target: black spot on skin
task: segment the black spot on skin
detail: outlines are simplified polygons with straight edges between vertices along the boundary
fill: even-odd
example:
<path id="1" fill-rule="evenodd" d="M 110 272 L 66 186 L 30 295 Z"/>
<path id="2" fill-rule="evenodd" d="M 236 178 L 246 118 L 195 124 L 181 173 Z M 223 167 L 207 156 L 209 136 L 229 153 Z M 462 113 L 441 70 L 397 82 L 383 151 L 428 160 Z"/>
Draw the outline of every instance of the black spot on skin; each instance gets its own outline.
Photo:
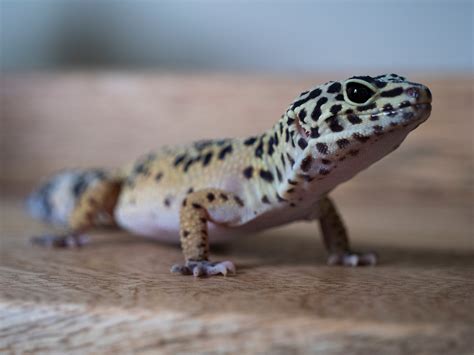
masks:
<path id="1" fill-rule="evenodd" d="M 281 153 L 280 157 L 284 170 L 286 167 L 286 161 L 284 155 L 284 153 Z"/>
<path id="2" fill-rule="evenodd" d="M 317 88 L 316 89 L 310 92 L 306 98 L 300 99 L 294 102 L 291 108 L 291 110 L 293 110 L 297 107 L 307 102 L 308 101 L 317 97 L 322 93 L 321 89 Z"/>
<path id="3" fill-rule="evenodd" d="M 330 170 L 322 168 L 319 170 L 319 174 L 322 175 L 328 175 L 330 172 Z"/>
<path id="4" fill-rule="evenodd" d="M 296 204 L 294 203 L 290 203 L 291 208 L 292 207 L 296 207 Z"/>
<path id="5" fill-rule="evenodd" d="M 277 201 L 281 202 L 285 202 L 287 201 L 283 198 L 277 193 L 276 196 Z"/>
<path id="6" fill-rule="evenodd" d="M 311 130 L 311 133 L 310 134 L 311 138 L 318 138 L 320 135 L 318 129 L 318 127 L 314 127 L 314 128 L 312 126 Z"/>
<path id="7" fill-rule="evenodd" d="M 408 107 L 411 105 L 409 101 L 404 101 L 400 103 L 399 108 L 403 108 Z"/>
<path id="8" fill-rule="evenodd" d="M 278 177 L 279 182 L 282 182 L 283 178 L 281 173 L 278 167 L 276 167 L 277 179 Z"/>
<path id="9" fill-rule="evenodd" d="M 362 123 L 362 121 L 359 116 L 358 116 L 354 114 L 351 114 L 347 116 L 348 121 L 353 124 L 358 124 Z"/>
<path id="10" fill-rule="evenodd" d="M 291 188 L 287 190 L 287 193 L 291 193 L 290 194 L 295 192 L 295 189 L 293 188 Z"/>
<path id="11" fill-rule="evenodd" d="M 295 120 L 293 118 L 287 117 L 287 125 L 290 126 L 294 123 Z"/>
<path id="12" fill-rule="evenodd" d="M 377 131 L 378 132 L 383 130 L 383 127 L 379 125 L 378 125 L 371 127 L 375 130 L 373 131 Z"/>
<path id="13" fill-rule="evenodd" d="M 200 159 L 200 157 L 196 157 L 198 158 L 194 158 L 187 161 L 184 166 L 183 169 L 184 172 L 187 172 L 192 165 Z"/>
<path id="14" fill-rule="evenodd" d="M 171 200 L 169 198 L 165 198 L 164 200 L 164 204 L 166 207 L 170 207 L 171 203 Z"/>
<path id="15" fill-rule="evenodd" d="M 337 116 L 331 116 L 325 120 L 328 124 L 329 128 L 334 132 L 340 132 L 344 130 L 344 129 L 340 124 Z"/>
<path id="16" fill-rule="evenodd" d="M 306 148 L 308 144 L 306 140 L 305 139 L 301 137 L 298 141 L 298 144 L 301 149 L 305 149 Z"/>
<path id="17" fill-rule="evenodd" d="M 186 230 L 184 230 L 183 233 L 183 237 L 185 238 L 189 236 L 190 232 Z"/>
<path id="18" fill-rule="evenodd" d="M 211 146 L 213 142 L 211 141 L 213 140 L 200 140 L 202 141 L 195 142 L 194 145 L 195 149 L 198 149 L 196 150 L 201 151 L 206 148 Z"/>
<path id="19" fill-rule="evenodd" d="M 304 118 L 306 117 L 307 113 L 305 108 L 304 108 L 298 113 L 298 117 L 301 122 L 304 122 Z"/>
<path id="20" fill-rule="evenodd" d="M 200 220 L 202 223 L 207 223 L 207 219 L 203 217 L 201 217 Z"/>
<path id="21" fill-rule="evenodd" d="M 314 121 L 317 121 L 322 113 L 321 110 L 321 106 L 325 104 L 328 100 L 326 97 L 321 97 L 316 104 L 315 108 L 314 108 L 312 113 L 311 116 Z"/>
<path id="22" fill-rule="evenodd" d="M 381 97 L 395 97 L 401 95 L 403 92 L 403 88 L 401 87 L 397 87 L 395 88 L 390 90 L 382 91 L 380 94 Z"/>
<path id="23" fill-rule="evenodd" d="M 158 173 L 157 173 L 155 177 L 155 181 L 158 182 L 162 179 L 163 175 L 163 174 L 164 173 L 160 172 Z"/>
<path id="24" fill-rule="evenodd" d="M 76 199 L 80 197 L 84 192 L 87 188 L 88 184 L 85 174 L 78 176 L 73 186 L 72 187 L 72 192 L 74 196 Z"/>
<path id="25" fill-rule="evenodd" d="M 218 157 L 220 160 L 224 160 L 226 155 L 229 154 L 231 154 L 233 149 L 232 146 L 233 145 L 228 145 L 220 151 Z"/>
<path id="26" fill-rule="evenodd" d="M 364 111 L 370 110 L 376 108 L 376 104 L 374 103 L 369 104 L 356 107 L 359 112 Z"/>
<path id="27" fill-rule="evenodd" d="M 279 124 L 279 128 L 280 136 L 284 135 L 283 134 L 283 124 L 280 120 Z"/>
<path id="28" fill-rule="evenodd" d="M 393 111 L 393 106 L 389 103 L 385 104 L 383 107 L 383 111 L 385 112 L 389 112 Z"/>
<path id="29" fill-rule="evenodd" d="M 220 197 L 223 201 L 227 201 L 228 200 L 228 196 L 225 194 L 224 193 L 220 193 L 219 195 Z"/>
<path id="30" fill-rule="evenodd" d="M 270 204 L 270 202 L 267 196 L 265 194 L 262 198 L 262 203 L 269 204 Z"/>
<path id="31" fill-rule="evenodd" d="M 244 142 L 244 145 L 248 146 L 252 145 L 257 141 L 257 137 L 251 137 L 247 138 Z"/>
<path id="32" fill-rule="evenodd" d="M 287 157 L 291 165 L 291 167 L 293 167 L 295 162 L 292 156 L 288 153 L 287 152 Z"/>
<path id="33" fill-rule="evenodd" d="M 183 162 L 186 156 L 186 154 L 182 154 L 182 155 L 177 156 L 173 164 L 176 167 Z"/>
<path id="34" fill-rule="evenodd" d="M 309 175 L 303 174 L 298 175 L 307 182 L 309 182 L 313 181 L 314 178 Z"/>
<path id="35" fill-rule="evenodd" d="M 222 146 L 226 144 L 231 140 L 229 139 L 223 139 L 216 141 L 216 143 L 218 146 Z"/>
<path id="36" fill-rule="evenodd" d="M 267 151 L 268 155 L 272 155 L 274 151 L 273 144 L 274 146 L 274 138 L 272 137 L 270 137 L 268 141 L 268 146 Z"/>
<path id="37" fill-rule="evenodd" d="M 266 170 L 260 170 L 260 172 L 259 174 L 262 179 L 268 182 L 273 182 L 274 178 L 272 173 Z"/>
<path id="38" fill-rule="evenodd" d="M 187 199 L 185 198 L 182 203 L 182 206 L 185 207 L 186 207 L 187 203 Z"/>
<path id="39" fill-rule="evenodd" d="M 249 166 L 243 170 L 243 175 L 248 179 L 252 178 L 254 169 L 252 166 Z"/>
<path id="40" fill-rule="evenodd" d="M 364 136 L 358 133 L 355 133 L 351 136 L 353 136 L 353 138 L 362 143 L 363 143 L 367 142 L 370 138 L 371 137 Z"/>
<path id="41" fill-rule="evenodd" d="M 321 159 L 321 163 L 325 165 L 330 165 L 332 163 L 331 160 L 325 159 Z"/>
<path id="42" fill-rule="evenodd" d="M 338 82 L 334 82 L 328 87 L 327 92 L 328 93 L 337 93 L 341 91 L 342 85 Z"/>
<path id="43" fill-rule="evenodd" d="M 279 142 L 279 140 L 277 132 L 275 130 L 274 137 L 274 142 L 275 146 L 278 146 Z"/>
<path id="44" fill-rule="evenodd" d="M 288 179 L 288 183 L 291 185 L 297 186 L 296 185 L 299 183 L 296 181 L 294 181 L 290 179 Z"/>
<path id="45" fill-rule="evenodd" d="M 285 140 L 287 144 L 289 141 L 290 135 L 289 130 L 290 129 L 286 128 L 285 133 Z"/>
<path id="46" fill-rule="evenodd" d="M 207 196 L 206 195 L 208 201 L 211 202 L 215 200 L 215 195 L 212 193 L 208 193 Z"/>
<path id="47" fill-rule="evenodd" d="M 387 82 L 381 81 L 376 81 L 375 84 L 378 88 L 384 88 L 387 84 Z"/>
<path id="48" fill-rule="evenodd" d="M 359 154 L 359 150 L 350 150 L 349 153 L 351 156 L 357 156 Z"/>
<path id="49" fill-rule="evenodd" d="M 262 158 L 263 152 L 263 135 L 262 138 L 260 140 L 258 145 L 255 150 L 255 156 L 258 158 Z"/>
<path id="50" fill-rule="evenodd" d="M 377 121 L 379 120 L 379 116 L 377 114 L 373 114 L 370 116 L 370 120 L 373 121 Z"/>
<path id="51" fill-rule="evenodd" d="M 203 209 L 202 205 L 201 205 L 197 203 L 192 203 L 192 207 L 196 209 Z"/>
<path id="52" fill-rule="evenodd" d="M 338 141 L 336 142 L 339 148 L 343 149 L 350 145 L 350 141 L 346 139 L 338 139 L 340 140 L 336 140 Z"/>
<path id="53" fill-rule="evenodd" d="M 331 106 L 330 111 L 333 115 L 336 115 L 340 110 L 341 112 L 342 106 L 343 105 L 338 104 L 334 104 L 336 105 Z"/>
<path id="54" fill-rule="evenodd" d="M 193 192 L 194 190 L 191 186 L 187 191 L 186 193 L 189 194 Z"/>
<path id="55" fill-rule="evenodd" d="M 344 96 L 343 94 L 339 94 L 335 96 L 335 100 L 340 101 L 344 101 Z"/>
<path id="56" fill-rule="evenodd" d="M 372 78 L 373 77 L 367 76 L 354 76 L 349 79 L 359 79 L 367 82 L 370 83 L 374 84 L 377 81 Z"/>
<path id="57" fill-rule="evenodd" d="M 234 199 L 237 204 L 241 207 L 245 206 L 244 205 L 243 201 L 237 196 L 234 196 Z"/>
<path id="58" fill-rule="evenodd" d="M 134 173 L 137 174 L 142 174 L 147 175 L 149 172 L 148 167 L 144 164 L 146 163 L 139 163 L 141 164 L 136 165 L 134 169 Z"/>
<path id="59" fill-rule="evenodd" d="M 343 161 L 347 158 L 344 156 L 342 156 L 342 157 L 337 160 L 341 162 Z"/>
<path id="60" fill-rule="evenodd" d="M 328 148 L 327 144 L 323 143 L 317 143 L 316 146 L 317 150 L 322 154 L 327 154 L 328 152 Z"/>
<path id="61" fill-rule="evenodd" d="M 302 161 L 300 167 L 302 171 L 306 172 L 310 169 L 312 161 L 312 156 L 306 156 Z"/>
<path id="62" fill-rule="evenodd" d="M 202 162 L 203 167 L 206 167 L 210 162 L 212 158 L 213 154 L 213 152 L 209 152 L 203 157 Z"/>
<path id="63" fill-rule="evenodd" d="M 292 131 L 290 132 L 291 138 L 291 144 L 294 149 L 295 147 L 295 141 L 293 137 L 295 133 L 296 132 Z"/>

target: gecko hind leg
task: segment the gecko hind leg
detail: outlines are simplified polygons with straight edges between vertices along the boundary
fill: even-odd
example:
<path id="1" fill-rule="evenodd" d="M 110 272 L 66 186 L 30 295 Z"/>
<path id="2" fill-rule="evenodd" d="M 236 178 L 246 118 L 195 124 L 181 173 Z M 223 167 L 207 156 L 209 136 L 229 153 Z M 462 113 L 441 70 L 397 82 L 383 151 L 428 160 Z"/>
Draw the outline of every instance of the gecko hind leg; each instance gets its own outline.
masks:
<path id="1" fill-rule="evenodd" d="M 185 261 L 184 265 L 173 265 L 170 272 L 186 275 L 193 275 L 196 277 L 217 275 L 219 274 L 226 275 L 229 273 L 235 274 L 236 270 L 234 264 L 230 261 L 214 262 L 209 261 L 208 222 L 229 226 L 237 224 L 245 213 L 244 202 L 237 196 L 233 194 L 222 190 L 214 189 L 204 189 L 190 194 L 183 201 L 180 213 L 180 239 Z"/>
<path id="2" fill-rule="evenodd" d="M 363 253 L 358 253 L 351 250 L 346 229 L 340 216 L 333 202 L 327 197 L 321 201 L 321 210 L 320 225 L 324 243 L 329 253 L 329 256 L 327 260 L 327 265 L 358 266 L 367 266 L 376 265 L 378 257 L 377 257 L 376 253 L 371 252 Z"/>

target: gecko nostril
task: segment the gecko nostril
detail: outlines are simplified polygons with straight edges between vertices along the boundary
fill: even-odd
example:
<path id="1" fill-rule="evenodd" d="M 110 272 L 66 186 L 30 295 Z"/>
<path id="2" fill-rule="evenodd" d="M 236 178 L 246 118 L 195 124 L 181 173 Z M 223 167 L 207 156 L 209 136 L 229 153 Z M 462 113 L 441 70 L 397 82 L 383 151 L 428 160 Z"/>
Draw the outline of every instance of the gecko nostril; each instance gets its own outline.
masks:
<path id="1" fill-rule="evenodd" d="M 414 87 L 411 87 L 406 90 L 407 95 L 416 99 L 418 99 L 420 96 L 420 92 L 418 88 Z"/>

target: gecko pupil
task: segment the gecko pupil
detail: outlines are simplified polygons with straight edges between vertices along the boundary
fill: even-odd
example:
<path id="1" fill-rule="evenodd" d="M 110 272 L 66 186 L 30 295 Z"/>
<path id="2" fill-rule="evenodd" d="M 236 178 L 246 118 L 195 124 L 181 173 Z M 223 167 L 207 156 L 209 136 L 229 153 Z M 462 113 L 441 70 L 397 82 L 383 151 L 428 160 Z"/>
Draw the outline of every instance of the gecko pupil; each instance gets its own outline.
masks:
<path id="1" fill-rule="evenodd" d="M 346 90 L 347 96 L 351 101 L 355 103 L 360 104 L 364 103 L 370 99 L 374 93 L 370 88 L 360 83 L 355 82 L 351 82 L 346 85 Z"/>

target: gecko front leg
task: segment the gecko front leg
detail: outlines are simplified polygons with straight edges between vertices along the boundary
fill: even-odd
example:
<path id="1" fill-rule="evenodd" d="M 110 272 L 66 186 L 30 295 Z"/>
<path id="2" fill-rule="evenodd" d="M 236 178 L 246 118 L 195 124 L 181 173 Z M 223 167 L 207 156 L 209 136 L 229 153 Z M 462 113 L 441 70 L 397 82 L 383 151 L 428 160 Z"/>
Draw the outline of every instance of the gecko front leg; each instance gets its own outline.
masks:
<path id="1" fill-rule="evenodd" d="M 358 266 L 373 265 L 377 264 L 377 257 L 375 253 L 358 253 L 351 251 L 348 236 L 343 222 L 334 204 L 329 197 L 325 197 L 321 202 L 320 206 L 321 210 L 321 214 L 319 220 L 324 243 L 329 253 L 329 256 L 327 261 L 328 265 Z"/>
<path id="2" fill-rule="evenodd" d="M 183 201 L 180 213 L 180 239 L 185 261 L 185 265 L 175 265 L 171 268 L 171 272 L 176 273 L 180 273 L 184 275 L 207 276 L 221 274 L 226 276 L 228 272 L 235 273 L 235 266 L 231 261 L 215 262 L 209 261 L 209 250 L 208 223 L 211 222 L 216 224 L 229 226 L 238 222 L 242 217 L 245 211 L 244 206 L 244 202 L 236 195 L 222 190 L 214 189 L 204 189 L 190 194 Z"/>

